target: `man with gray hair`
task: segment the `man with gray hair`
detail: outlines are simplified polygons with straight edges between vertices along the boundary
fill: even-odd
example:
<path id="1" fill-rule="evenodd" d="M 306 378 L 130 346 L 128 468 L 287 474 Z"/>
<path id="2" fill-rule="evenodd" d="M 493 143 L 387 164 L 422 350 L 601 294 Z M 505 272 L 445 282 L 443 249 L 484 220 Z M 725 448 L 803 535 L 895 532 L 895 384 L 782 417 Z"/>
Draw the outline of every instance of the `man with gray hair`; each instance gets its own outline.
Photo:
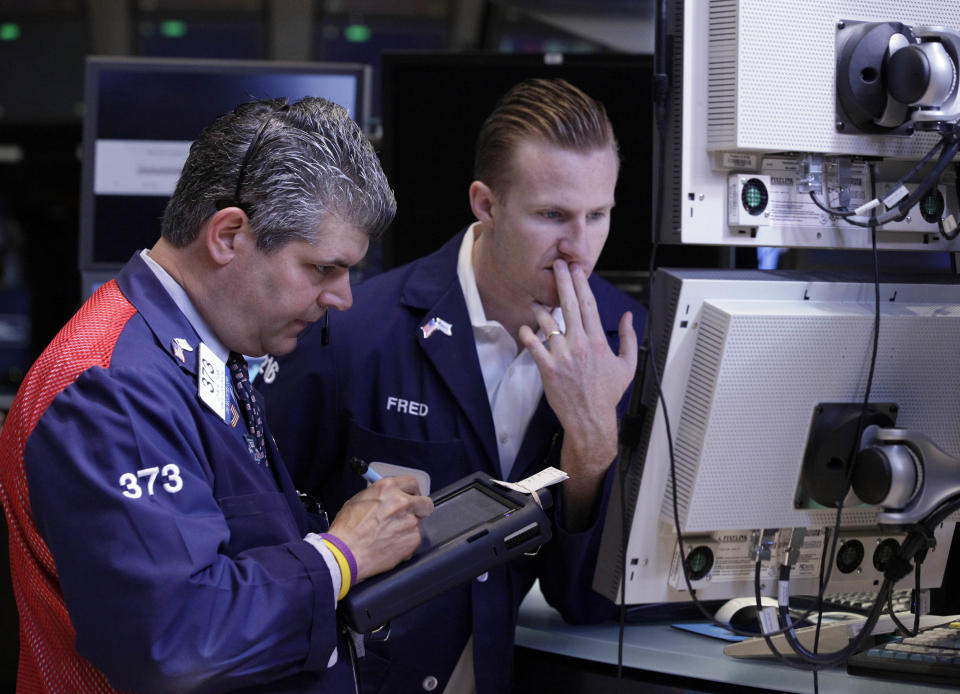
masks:
<path id="1" fill-rule="evenodd" d="M 452 694 L 497 694 L 511 690 L 514 633 L 519 603 L 537 578 L 546 597 L 570 621 L 594 621 L 614 615 L 614 606 L 590 589 L 617 449 L 618 424 L 627 404 L 625 392 L 633 378 L 644 311 L 639 304 L 592 272 L 608 234 L 619 165 L 616 139 L 604 106 L 565 80 L 532 79 L 515 86 L 502 98 L 479 132 L 469 200 L 477 221 L 430 255 L 373 278 L 356 288 L 357 307 L 331 319 L 329 346 L 314 333 L 305 334 L 294 353 L 264 362 L 262 386 L 277 439 L 296 482 L 321 497 L 331 511 L 360 489 L 361 480 L 344 463 L 355 455 L 390 475 L 404 469 L 438 490 L 477 470 L 508 481 L 519 481 L 551 465 L 561 468 L 570 478 L 554 490 L 553 537 L 537 554 L 511 561 L 391 621 L 389 640 L 370 638 L 360 667 L 363 691 L 402 694 L 423 689 Z"/>
<path id="2" fill-rule="evenodd" d="M 356 582 L 388 569 L 410 555 L 420 543 L 419 520 L 433 509 L 410 476 L 386 479 L 346 502 L 329 526 L 320 515 L 308 513 L 281 460 L 250 383 L 244 357 L 292 351 L 299 333 L 331 309 L 346 310 L 352 301 L 348 272 L 392 219 L 396 204 L 373 150 L 345 110 L 325 100 L 310 98 L 292 104 L 280 99 L 248 103 L 214 121 L 194 143 L 162 222 L 162 237 L 151 250 L 138 252 L 114 279 L 99 289 L 54 339 L 27 374 L 0 435 L 0 489 L 10 532 L 11 571 L 20 617 L 19 691 L 43 691 L 312 692 L 355 691 L 351 657 L 335 621 L 336 604 Z"/>

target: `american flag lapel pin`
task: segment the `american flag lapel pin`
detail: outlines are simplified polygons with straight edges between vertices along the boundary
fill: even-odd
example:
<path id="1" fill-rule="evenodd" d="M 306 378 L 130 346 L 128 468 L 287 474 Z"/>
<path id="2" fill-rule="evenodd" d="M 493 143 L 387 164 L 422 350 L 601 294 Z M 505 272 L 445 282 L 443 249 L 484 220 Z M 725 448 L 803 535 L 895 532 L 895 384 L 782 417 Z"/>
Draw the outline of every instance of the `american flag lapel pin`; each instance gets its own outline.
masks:
<path id="1" fill-rule="evenodd" d="M 430 337 L 436 330 L 448 336 L 452 336 L 452 324 L 438 317 L 433 317 L 428 322 L 421 326 L 421 330 L 425 339 Z"/>
<path id="2" fill-rule="evenodd" d="M 174 356 L 178 358 L 183 363 L 185 363 L 185 356 L 184 351 L 193 351 L 193 349 L 187 341 L 183 338 L 173 338 L 171 346 Z"/>

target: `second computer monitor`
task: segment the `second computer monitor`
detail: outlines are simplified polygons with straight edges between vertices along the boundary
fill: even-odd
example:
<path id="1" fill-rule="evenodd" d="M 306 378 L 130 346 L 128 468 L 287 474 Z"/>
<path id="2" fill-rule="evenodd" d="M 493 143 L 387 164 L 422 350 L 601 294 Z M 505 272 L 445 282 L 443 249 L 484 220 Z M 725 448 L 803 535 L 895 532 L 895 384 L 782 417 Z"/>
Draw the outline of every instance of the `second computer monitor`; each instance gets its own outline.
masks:
<path id="1" fill-rule="evenodd" d="M 188 154 L 190 144 L 210 122 L 246 101 L 284 96 L 292 102 L 307 96 L 322 96 L 346 108 L 360 125 L 368 126 L 371 67 L 351 64 L 295 63 L 282 62 L 89 57 L 86 66 L 80 244 L 81 271 L 117 269 L 137 250 L 154 244 L 159 237 L 161 216 Z"/>
<path id="2" fill-rule="evenodd" d="M 766 530 L 772 559 L 763 566 L 764 593 L 775 594 L 777 566 L 798 527 L 805 529 L 804 547 L 791 575 L 791 592 L 815 595 L 826 534 L 836 522 L 836 509 L 816 502 L 843 482 L 869 380 L 876 309 L 872 281 L 779 272 L 661 269 L 656 274 L 648 335 L 652 354 L 641 394 L 648 413 L 636 457 L 619 461 L 620 474 L 611 499 L 594 587 L 612 599 L 619 599 L 623 575 L 627 604 L 671 602 L 690 599 L 683 566 L 700 598 L 720 599 L 753 594 L 754 561 L 751 554 Z M 871 420 L 925 434 L 949 455 L 960 456 L 960 373 L 946 357 L 960 340 L 960 286 L 953 277 L 898 278 L 880 283 L 878 352 L 869 395 Z M 833 566 L 830 592 L 874 590 L 880 585 L 889 551 L 903 536 L 902 530 L 877 525 L 877 509 L 847 498 L 841 524 L 839 549 L 824 559 Z M 923 586 L 939 587 L 954 527 L 946 522 L 938 530 L 938 545 L 923 563 Z M 676 520 L 670 457 L 676 472 Z M 680 559 L 677 528 L 684 539 L 684 559 Z"/>

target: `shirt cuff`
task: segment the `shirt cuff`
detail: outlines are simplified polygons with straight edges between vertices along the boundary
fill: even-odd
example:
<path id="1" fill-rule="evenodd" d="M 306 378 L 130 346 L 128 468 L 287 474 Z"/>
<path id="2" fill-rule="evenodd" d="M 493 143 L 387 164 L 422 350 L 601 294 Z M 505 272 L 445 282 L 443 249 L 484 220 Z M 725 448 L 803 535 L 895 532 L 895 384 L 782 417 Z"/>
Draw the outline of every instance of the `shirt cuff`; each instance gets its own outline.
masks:
<path id="1" fill-rule="evenodd" d="M 342 582 L 342 576 L 339 565 L 332 553 L 326 546 L 323 539 L 319 534 L 313 533 L 308 533 L 303 539 L 310 544 L 320 553 L 326 564 L 329 570 L 333 586 L 334 606 L 336 608 L 336 596 L 339 595 Z"/>

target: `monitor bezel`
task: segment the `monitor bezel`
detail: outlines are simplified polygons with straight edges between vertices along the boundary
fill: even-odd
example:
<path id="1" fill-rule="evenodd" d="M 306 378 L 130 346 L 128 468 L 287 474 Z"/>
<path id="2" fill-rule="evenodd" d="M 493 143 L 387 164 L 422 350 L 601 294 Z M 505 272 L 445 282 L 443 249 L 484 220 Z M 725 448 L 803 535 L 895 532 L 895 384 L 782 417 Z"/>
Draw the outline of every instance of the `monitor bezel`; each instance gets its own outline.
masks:
<path id="1" fill-rule="evenodd" d="M 84 97 L 85 109 L 82 132 L 82 161 L 80 203 L 79 246 L 79 267 L 81 271 L 116 270 L 118 263 L 97 260 L 94 256 L 96 197 L 94 192 L 95 148 L 98 133 L 99 113 L 99 95 L 102 75 L 109 72 L 136 71 L 146 75 L 168 73 L 227 75 L 311 74 L 320 73 L 355 76 L 358 86 L 353 112 L 364 133 L 370 134 L 371 120 L 372 67 L 368 65 L 348 63 L 168 58 L 88 56 L 84 70 Z"/>

